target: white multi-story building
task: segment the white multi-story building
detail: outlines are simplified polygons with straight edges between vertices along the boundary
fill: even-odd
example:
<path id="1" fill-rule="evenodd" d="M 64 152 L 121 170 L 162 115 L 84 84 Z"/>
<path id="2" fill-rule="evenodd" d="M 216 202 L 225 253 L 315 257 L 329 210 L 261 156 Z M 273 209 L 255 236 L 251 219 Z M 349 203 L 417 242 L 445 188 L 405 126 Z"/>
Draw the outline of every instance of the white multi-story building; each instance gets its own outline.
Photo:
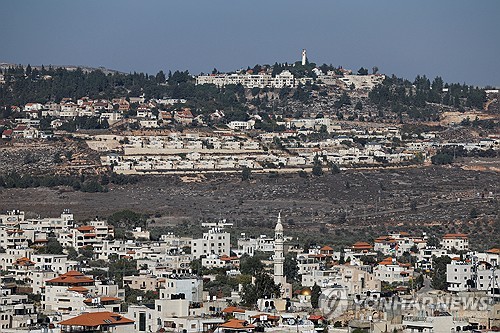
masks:
<path id="1" fill-rule="evenodd" d="M 408 234 L 404 232 L 399 233 L 395 233 L 388 236 L 383 236 L 379 237 L 374 240 L 374 251 L 379 251 L 386 255 L 395 255 L 398 257 L 402 255 L 406 252 L 410 253 L 412 248 L 415 246 L 417 251 L 425 247 L 427 242 L 425 238 L 419 237 L 412 237 Z"/>
<path id="2" fill-rule="evenodd" d="M 240 237 L 237 241 L 238 248 L 234 251 L 240 255 L 247 254 L 253 256 L 256 251 L 265 252 L 274 252 L 275 243 L 275 239 L 266 235 L 261 235 L 257 238 L 247 238 L 243 232 Z"/>
<path id="3" fill-rule="evenodd" d="M 220 87 L 233 84 L 235 85 L 240 84 L 246 88 L 281 88 L 288 87 L 292 88 L 297 86 L 296 80 L 291 72 L 286 70 L 274 77 L 269 74 L 250 74 L 246 73 L 242 74 L 225 74 L 201 75 L 196 77 L 196 85 L 209 84 L 213 84 Z"/>
<path id="4" fill-rule="evenodd" d="M 35 323 L 37 319 L 37 315 L 35 309 L 34 304 L 28 300 L 28 295 L 12 295 L 3 293 L 3 289 L 0 298 L 0 331 L 4 332 L 8 329 L 20 329 L 18 330 L 26 329 L 30 323 Z"/>
<path id="5" fill-rule="evenodd" d="M 459 251 L 466 251 L 470 248 L 469 247 L 468 235 L 464 234 L 445 234 L 442 239 L 441 242 L 442 247 L 447 250 L 450 251 L 454 250 Z"/>
<path id="6" fill-rule="evenodd" d="M 447 265 L 446 272 L 446 281 L 448 285 L 448 291 L 457 292 L 467 291 L 473 289 L 473 290 L 486 291 L 491 290 L 494 281 L 492 278 L 494 272 L 495 278 L 497 282 L 500 274 L 498 270 L 492 270 L 490 265 L 486 263 L 479 263 L 476 265 L 469 261 L 458 261 L 454 260 L 449 264 Z M 498 288 L 497 284 L 496 288 Z"/>
<path id="7" fill-rule="evenodd" d="M 395 258 L 388 257 L 375 266 L 373 270 L 375 276 L 378 280 L 390 283 L 396 282 L 401 283 L 409 282 L 410 279 L 413 278 L 413 269 L 410 264 L 405 264 L 397 262 Z"/>
<path id="8" fill-rule="evenodd" d="M 345 287 L 349 295 L 364 294 L 370 291 L 370 294 L 381 292 L 381 284 L 380 280 L 376 279 L 374 275 L 366 270 L 364 270 L 357 266 L 345 265 L 339 265 L 327 270 L 318 270 L 302 275 L 302 286 L 313 287 L 315 283 L 323 289 L 336 287 L 340 286 Z"/>
<path id="9" fill-rule="evenodd" d="M 63 254 L 58 255 L 56 254 L 32 254 L 31 259 L 34 263 L 35 269 L 42 271 L 50 271 L 54 272 L 58 274 L 62 274 L 66 273 L 74 268 L 72 265 L 68 265 L 67 255 Z"/>
<path id="10" fill-rule="evenodd" d="M 25 215 L 24 211 L 14 210 L 10 211 L 6 211 L 8 212 L 5 214 L 0 214 L 0 223 L 1 225 L 10 226 L 16 225 L 24 221 L 25 217 Z"/>
<path id="11" fill-rule="evenodd" d="M 417 257 L 417 265 L 419 268 L 429 270 L 433 268 L 433 258 L 436 257 L 448 256 L 448 251 L 445 249 L 438 248 L 434 247 L 426 247 L 421 249 L 420 249 L 418 254 Z"/>
<path id="12" fill-rule="evenodd" d="M 255 125 L 255 121 L 251 120 L 247 121 L 232 121 L 227 124 L 228 127 L 234 130 L 249 130 L 253 129 L 254 125 Z"/>
<path id="13" fill-rule="evenodd" d="M 193 239 L 191 246 L 191 253 L 193 258 L 197 259 L 203 256 L 208 256 L 213 254 L 222 255 L 230 255 L 230 233 L 226 232 L 219 228 L 212 228 L 208 232 L 204 233 L 202 239 Z"/>

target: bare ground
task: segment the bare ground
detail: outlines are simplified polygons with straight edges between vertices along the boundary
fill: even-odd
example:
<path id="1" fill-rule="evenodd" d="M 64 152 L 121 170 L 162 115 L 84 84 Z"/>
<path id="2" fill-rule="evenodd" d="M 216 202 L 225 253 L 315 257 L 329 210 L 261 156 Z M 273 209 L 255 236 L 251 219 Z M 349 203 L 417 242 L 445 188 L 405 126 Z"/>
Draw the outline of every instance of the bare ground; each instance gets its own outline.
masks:
<path id="1" fill-rule="evenodd" d="M 348 171 L 334 175 L 328 174 L 321 177 L 300 178 L 295 174 L 280 175 L 276 177 L 265 175 L 255 175 L 251 181 L 241 181 L 238 175 L 207 176 L 201 181 L 173 176 L 145 176 L 138 184 L 119 186 L 111 185 L 108 193 L 88 193 L 76 192 L 68 188 L 0 189 L 0 210 L 18 209 L 46 216 L 55 216 L 68 207 L 78 220 L 107 216 L 119 210 L 129 209 L 157 216 L 151 226 L 162 227 L 177 226 L 177 231 L 188 233 L 198 231 L 199 221 L 225 218 L 236 224 L 238 230 L 258 233 L 271 231 L 278 211 L 282 211 L 289 234 L 340 244 L 356 238 L 373 237 L 379 234 L 395 230 L 419 232 L 426 231 L 438 234 L 461 231 L 471 233 L 472 243 L 484 247 L 500 245 L 500 227 L 497 234 L 499 207 L 497 197 L 500 193 L 500 173 L 491 170 L 498 169 L 499 161 L 488 160 L 484 162 L 470 159 L 451 167 L 434 167 L 380 170 Z"/>

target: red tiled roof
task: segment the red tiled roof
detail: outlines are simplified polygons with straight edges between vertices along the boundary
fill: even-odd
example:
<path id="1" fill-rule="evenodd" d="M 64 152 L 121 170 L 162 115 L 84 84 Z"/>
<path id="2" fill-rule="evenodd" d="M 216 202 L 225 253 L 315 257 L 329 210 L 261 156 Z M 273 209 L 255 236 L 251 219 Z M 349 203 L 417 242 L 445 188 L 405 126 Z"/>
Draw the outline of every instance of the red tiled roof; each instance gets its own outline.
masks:
<path id="1" fill-rule="evenodd" d="M 226 255 L 223 256 L 219 258 L 221 259 L 219 260 L 226 261 L 238 260 L 238 257 L 237 256 L 231 257 L 230 257 Z"/>
<path id="2" fill-rule="evenodd" d="M 132 324 L 135 321 L 124 317 L 119 314 L 110 312 L 94 312 L 92 313 L 85 313 L 76 317 L 60 322 L 60 325 L 65 326 L 79 326 L 86 327 L 109 326 L 128 324 Z"/>
<path id="3" fill-rule="evenodd" d="M 88 226 L 84 225 L 86 226 L 81 226 L 76 229 L 81 232 L 84 231 L 93 231 L 95 228 L 92 226 Z"/>
<path id="4" fill-rule="evenodd" d="M 263 316 L 267 316 L 267 320 L 274 321 L 276 321 L 280 319 L 280 317 L 278 316 L 271 315 L 263 313 L 259 314 L 257 314 L 250 317 L 250 318 L 255 319 L 259 319 Z"/>
<path id="5" fill-rule="evenodd" d="M 319 250 L 322 251 L 333 251 L 334 249 L 329 246 L 326 245 L 324 246 Z"/>
<path id="6" fill-rule="evenodd" d="M 443 239 L 456 239 L 458 238 L 463 239 L 467 239 L 468 237 L 468 235 L 466 234 L 456 233 L 458 234 L 445 234 L 443 237 Z"/>
<path id="7" fill-rule="evenodd" d="M 122 299 L 114 297 L 110 297 L 104 296 L 106 297 L 100 297 L 100 301 L 103 302 L 119 301 Z M 90 303 L 92 302 L 92 298 L 88 298 L 83 301 L 85 303 Z"/>
<path id="8" fill-rule="evenodd" d="M 397 262 L 393 262 L 393 258 L 392 257 L 388 257 L 386 258 L 380 262 L 379 261 L 379 265 L 390 265 L 397 264 Z"/>
<path id="9" fill-rule="evenodd" d="M 486 251 L 487 253 L 496 254 L 500 254 L 500 249 L 498 248 L 493 248 L 491 249 Z"/>
<path id="10" fill-rule="evenodd" d="M 68 291 L 73 291 L 81 293 L 88 293 L 89 289 L 84 287 L 79 286 L 76 286 L 68 288 Z"/>
<path id="11" fill-rule="evenodd" d="M 373 241 L 376 243 L 393 243 L 397 241 L 393 238 L 389 236 L 382 236 L 377 238 Z"/>
<path id="12" fill-rule="evenodd" d="M 220 327 L 232 329 L 242 329 L 240 330 L 254 329 L 255 327 L 254 325 L 250 324 L 246 321 L 244 320 L 232 319 L 227 322 L 220 325 Z"/>
<path id="13" fill-rule="evenodd" d="M 363 242 L 358 242 L 354 243 L 352 247 L 356 249 L 371 249 L 372 247 L 369 243 Z"/>
<path id="14" fill-rule="evenodd" d="M 22 258 L 17 259 L 15 263 L 16 265 L 23 266 L 30 266 L 35 264 L 36 263 L 30 260 L 31 259 L 24 257 L 20 257 Z"/>
<path id="15" fill-rule="evenodd" d="M 232 306 L 226 308 L 221 312 L 226 313 L 232 313 L 236 312 L 240 313 L 244 313 L 246 311 L 243 309 Z"/>
<path id="16" fill-rule="evenodd" d="M 59 283 L 71 285 L 75 284 L 84 283 L 93 283 L 94 281 L 93 279 L 79 272 L 75 271 L 70 271 L 57 277 L 53 279 L 46 281 L 48 283 Z"/>

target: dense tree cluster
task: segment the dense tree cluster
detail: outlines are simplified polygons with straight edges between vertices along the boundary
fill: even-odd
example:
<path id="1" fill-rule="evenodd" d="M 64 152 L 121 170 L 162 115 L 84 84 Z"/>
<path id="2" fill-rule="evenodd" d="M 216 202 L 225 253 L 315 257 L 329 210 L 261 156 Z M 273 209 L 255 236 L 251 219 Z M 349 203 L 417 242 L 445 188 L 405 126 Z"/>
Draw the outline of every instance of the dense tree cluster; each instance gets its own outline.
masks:
<path id="1" fill-rule="evenodd" d="M 108 120 L 104 119 L 102 120 L 98 117 L 75 117 L 74 119 L 64 122 L 58 129 L 67 131 L 72 132 L 76 131 L 78 129 L 105 129 L 109 128 Z"/>
<path id="2" fill-rule="evenodd" d="M 431 284 L 432 288 L 440 290 L 447 290 L 446 273 L 446 265 L 451 263 L 450 257 L 446 256 L 440 257 L 433 257 L 433 267 L 434 267 Z"/>
<path id="3" fill-rule="evenodd" d="M 98 177 L 87 177 L 83 175 L 79 177 L 73 176 L 51 175 L 35 176 L 27 174 L 19 174 L 15 172 L 11 172 L 3 175 L 0 174 L 0 187 L 9 188 L 26 188 L 45 187 L 68 186 L 72 187 L 75 190 L 85 192 L 108 192 L 107 184 L 111 183 L 119 185 L 138 182 L 136 177 L 130 177 L 113 173 L 109 177 L 106 173 Z M 25 159 L 31 159 L 30 155 L 26 155 Z"/>
<path id="4" fill-rule="evenodd" d="M 186 71 L 176 71 L 166 76 L 162 71 L 155 75 L 150 75 L 142 73 L 135 73 L 126 74 L 117 72 L 106 74 L 102 70 L 86 71 L 79 68 L 75 70 L 70 70 L 62 68 L 43 67 L 39 70 L 28 67 L 18 66 L 9 68 L 3 71 L 6 83 L 0 86 L 0 107 L 2 111 L 2 117 L 6 118 L 12 114 L 10 107 L 14 105 L 22 106 L 30 102 L 59 102 L 64 98 L 70 98 L 75 101 L 80 98 L 87 97 L 94 99 L 109 99 L 121 97 L 137 97 L 143 95 L 146 99 L 167 97 L 188 99 L 188 106 L 196 113 L 207 114 L 217 110 L 225 110 L 227 120 L 245 120 L 247 109 L 245 105 L 245 89 L 240 85 L 230 85 L 223 88 L 218 88 L 213 85 L 196 85 L 192 76 Z M 91 127 L 81 123 L 80 128 Z M 101 123 L 101 127 L 95 126 L 92 128 L 106 128 Z"/>
<path id="5" fill-rule="evenodd" d="M 368 94 L 371 101 L 380 107 L 390 107 L 396 113 L 407 112 L 409 117 L 417 119 L 425 119 L 432 118 L 432 115 L 436 113 L 431 104 L 442 104 L 458 108 L 462 107 L 482 108 L 486 100 L 486 92 L 482 89 L 464 84 L 445 84 L 441 77 L 436 77 L 432 82 L 425 76 L 417 76 L 414 82 L 393 76 L 386 78 L 382 84 L 377 86 Z"/>
<path id="6" fill-rule="evenodd" d="M 455 158 L 460 157 L 495 157 L 499 156 L 499 151 L 491 149 L 483 150 L 475 149 L 471 150 L 467 150 L 462 146 L 447 146 L 449 147 L 444 147 L 437 151 L 435 155 L 431 157 L 431 163 L 438 165 L 451 164 Z"/>
<path id="7" fill-rule="evenodd" d="M 136 227 L 140 227 L 145 228 L 147 216 L 130 210 L 124 210 L 122 211 L 116 212 L 108 217 L 107 220 L 109 224 L 115 227 L 115 238 L 120 239 L 124 239 L 133 238 L 125 230 L 131 230 Z"/>

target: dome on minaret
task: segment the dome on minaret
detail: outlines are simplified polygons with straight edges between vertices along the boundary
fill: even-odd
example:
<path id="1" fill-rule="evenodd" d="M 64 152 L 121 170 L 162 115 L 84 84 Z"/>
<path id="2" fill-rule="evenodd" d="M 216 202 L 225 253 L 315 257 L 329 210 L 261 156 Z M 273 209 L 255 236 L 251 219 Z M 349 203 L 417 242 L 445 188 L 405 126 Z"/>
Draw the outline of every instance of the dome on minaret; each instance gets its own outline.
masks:
<path id="1" fill-rule="evenodd" d="M 277 223 L 275 228 L 275 232 L 283 232 L 283 226 L 281 222 L 281 211 L 278 216 L 278 218 Z"/>

